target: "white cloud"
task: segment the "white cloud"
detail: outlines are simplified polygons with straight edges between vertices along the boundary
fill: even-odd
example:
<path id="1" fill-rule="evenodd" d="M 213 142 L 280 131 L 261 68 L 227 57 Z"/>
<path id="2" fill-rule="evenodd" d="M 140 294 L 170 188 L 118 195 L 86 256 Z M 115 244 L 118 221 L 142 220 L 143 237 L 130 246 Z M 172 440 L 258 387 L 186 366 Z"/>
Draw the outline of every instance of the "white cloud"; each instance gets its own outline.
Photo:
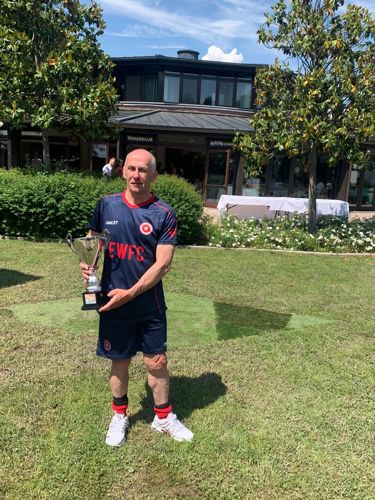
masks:
<path id="1" fill-rule="evenodd" d="M 215 19 L 211 14 L 206 17 L 190 14 L 185 10 L 172 10 L 162 7 L 161 4 L 155 9 L 155 5 L 145 0 L 102 0 L 102 4 L 115 11 L 122 17 L 128 20 L 133 19 L 139 24 L 157 29 L 163 31 L 164 36 L 172 34 L 185 36 L 202 41 L 206 43 L 211 43 L 215 40 L 229 40 L 235 38 L 252 39 L 256 39 L 256 30 L 249 29 L 249 19 L 239 16 L 233 16 L 231 19 L 226 16 Z M 122 36 L 126 36 L 126 31 L 124 30 Z"/>
<path id="2" fill-rule="evenodd" d="M 148 38 L 161 37 L 163 34 L 162 30 L 152 26 L 148 26 L 140 24 L 132 23 L 134 24 L 128 24 L 124 25 L 122 31 L 116 32 L 112 32 L 110 31 L 105 34 L 116 37 L 133 38 Z"/>
<path id="3" fill-rule="evenodd" d="M 227 62 L 242 63 L 244 59 L 243 55 L 237 52 L 237 48 L 232 49 L 229 53 L 225 53 L 221 48 L 214 45 L 211 45 L 208 49 L 207 53 L 201 58 L 204 60 L 216 61 Z"/>
<path id="4" fill-rule="evenodd" d="M 165 49 L 176 49 L 181 50 L 185 47 L 182 47 L 180 43 L 180 45 L 174 44 L 166 45 L 160 44 L 162 45 L 146 45 L 147 48 L 156 49 L 156 50 Z"/>

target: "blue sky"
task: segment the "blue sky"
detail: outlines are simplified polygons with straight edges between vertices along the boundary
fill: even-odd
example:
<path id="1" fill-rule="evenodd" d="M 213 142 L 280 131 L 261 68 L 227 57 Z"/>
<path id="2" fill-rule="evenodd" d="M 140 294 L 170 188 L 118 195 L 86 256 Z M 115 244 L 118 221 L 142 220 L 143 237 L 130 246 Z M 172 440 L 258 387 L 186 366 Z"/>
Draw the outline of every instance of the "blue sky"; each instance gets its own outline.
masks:
<path id="1" fill-rule="evenodd" d="M 102 7 L 107 26 L 105 34 L 101 39 L 102 49 L 111 56 L 136 56 L 162 54 L 168 56 L 176 56 L 177 49 L 195 49 L 206 59 L 250 63 L 272 63 L 278 53 L 258 44 L 256 32 L 260 24 L 264 22 L 264 13 L 269 12 L 274 0 L 176 0 L 97 0 Z M 375 15 L 375 0 L 355 0 L 351 2 L 367 7 Z"/>

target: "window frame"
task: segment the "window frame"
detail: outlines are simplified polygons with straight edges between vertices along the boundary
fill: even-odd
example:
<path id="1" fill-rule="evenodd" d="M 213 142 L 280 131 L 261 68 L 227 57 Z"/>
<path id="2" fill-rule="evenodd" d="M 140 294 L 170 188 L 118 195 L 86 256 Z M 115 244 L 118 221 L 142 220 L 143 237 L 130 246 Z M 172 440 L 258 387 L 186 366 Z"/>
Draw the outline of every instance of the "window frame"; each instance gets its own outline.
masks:
<path id="1" fill-rule="evenodd" d="M 218 91 L 218 77 L 214 76 L 203 75 L 199 75 L 199 90 L 198 92 L 199 100 L 198 104 L 204 106 L 216 106 Z M 202 80 L 206 80 L 213 81 L 215 84 L 215 98 L 213 103 L 211 104 L 207 104 L 201 103 Z"/>
<path id="2" fill-rule="evenodd" d="M 217 89 L 217 93 L 216 98 L 217 106 L 224 107 L 235 107 L 234 105 L 235 99 L 234 101 L 235 96 L 236 86 L 236 80 L 238 80 L 234 77 L 218 77 Z M 220 104 L 220 90 L 222 83 L 232 83 L 232 89 L 231 104 L 227 105 L 223 104 Z"/>
<path id="3" fill-rule="evenodd" d="M 235 80 L 235 90 L 234 103 L 236 108 L 241 109 L 252 109 L 251 107 L 252 103 L 253 85 L 253 80 L 249 79 L 237 78 Z M 243 107 L 237 106 L 237 103 L 238 85 L 240 83 L 250 84 L 250 93 L 249 97 L 250 101 L 250 106 L 248 107 Z"/>
<path id="4" fill-rule="evenodd" d="M 199 97 L 200 79 L 200 75 L 198 74 L 182 73 L 180 73 L 180 92 L 179 103 L 184 104 L 199 104 Z M 194 103 L 187 103 L 182 100 L 183 96 L 183 88 L 184 80 L 186 79 L 195 80 L 197 83 L 196 91 L 195 96 L 196 102 Z"/>
<path id="5" fill-rule="evenodd" d="M 175 104 L 179 104 L 181 101 L 181 73 L 179 72 L 171 72 L 167 71 L 169 72 L 164 72 L 163 77 L 163 102 L 166 103 Z M 165 81 L 166 77 L 172 77 L 177 78 L 179 79 L 178 92 L 178 100 L 176 101 L 170 101 L 165 99 Z"/>

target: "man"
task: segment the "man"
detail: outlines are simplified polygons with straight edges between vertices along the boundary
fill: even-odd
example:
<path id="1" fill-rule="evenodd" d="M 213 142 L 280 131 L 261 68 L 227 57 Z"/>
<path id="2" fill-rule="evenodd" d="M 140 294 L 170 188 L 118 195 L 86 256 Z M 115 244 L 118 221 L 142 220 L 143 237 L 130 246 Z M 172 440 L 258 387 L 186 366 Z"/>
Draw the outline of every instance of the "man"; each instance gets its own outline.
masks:
<path id="1" fill-rule="evenodd" d="M 113 397 L 112 407 L 114 412 L 105 441 L 109 446 L 120 446 L 124 444 L 129 423 L 127 414 L 128 402 L 128 369 L 132 358 L 139 351 L 143 351 L 143 359 L 147 369 L 147 380 L 153 394 L 155 417 L 151 427 L 156 431 L 168 434 L 178 441 L 191 441 L 193 434 L 176 418 L 169 401 L 169 378 L 166 353 L 166 308 L 161 279 L 170 270 L 176 241 L 176 216 L 170 207 L 151 193 L 150 188 L 157 175 L 155 157 L 146 150 L 138 149 L 128 154 L 124 167 L 124 177 L 128 184 L 123 193 L 103 197 L 98 204 L 90 221 L 90 235 L 101 233 L 106 227 L 110 232 L 110 243 L 105 255 L 102 280 L 102 288 L 107 297 L 106 302 L 99 310 L 100 320 L 97 354 L 111 360 L 110 385 Z M 90 271 L 86 264 L 80 263 L 84 280 L 88 279 Z"/>
<path id="2" fill-rule="evenodd" d="M 115 157 L 111 157 L 108 162 L 102 169 L 103 175 L 106 177 L 111 177 L 113 176 L 116 162 L 116 158 Z"/>

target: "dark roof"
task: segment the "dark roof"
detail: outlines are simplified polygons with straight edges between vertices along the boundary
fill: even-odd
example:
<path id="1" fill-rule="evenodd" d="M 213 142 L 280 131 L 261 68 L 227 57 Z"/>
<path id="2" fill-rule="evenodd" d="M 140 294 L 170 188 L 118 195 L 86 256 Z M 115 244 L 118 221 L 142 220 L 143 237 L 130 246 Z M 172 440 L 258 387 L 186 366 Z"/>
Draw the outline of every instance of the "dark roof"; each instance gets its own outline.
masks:
<path id="1" fill-rule="evenodd" d="M 153 56 L 142 56 L 120 57 L 113 57 L 111 58 L 114 63 L 131 63 L 138 62 L 142 63 L 149 62 L 160 62 L 164 63 L 169 62 L 175 64 L 184 64 L 192 66 L 210 66 L 221 67 L 226 69 L 239 70 L 243 71 L 251 69 L 253 70 L 259 67 L 264 67 L 268 65 L 264 64 L 259 64 L 237 63 L 216 61 L 197 59 L 191 59 L 179 57 L 174 57 L 159 55 Z"/>
<path id="2" fill-rule="evenodd" d="M 125 128 L 136 128 L 173 130 L 176 131 L 192 131 L 220 133 L 234 133 L 235 131 L 250 132 L 252 129 L 249 124 L 249 116 L 244 117 L 214 114 L 210 113 L 177 112 L 161 110 L 130 110 L 132 111 L 123 110 L 113 119 Z"/>

